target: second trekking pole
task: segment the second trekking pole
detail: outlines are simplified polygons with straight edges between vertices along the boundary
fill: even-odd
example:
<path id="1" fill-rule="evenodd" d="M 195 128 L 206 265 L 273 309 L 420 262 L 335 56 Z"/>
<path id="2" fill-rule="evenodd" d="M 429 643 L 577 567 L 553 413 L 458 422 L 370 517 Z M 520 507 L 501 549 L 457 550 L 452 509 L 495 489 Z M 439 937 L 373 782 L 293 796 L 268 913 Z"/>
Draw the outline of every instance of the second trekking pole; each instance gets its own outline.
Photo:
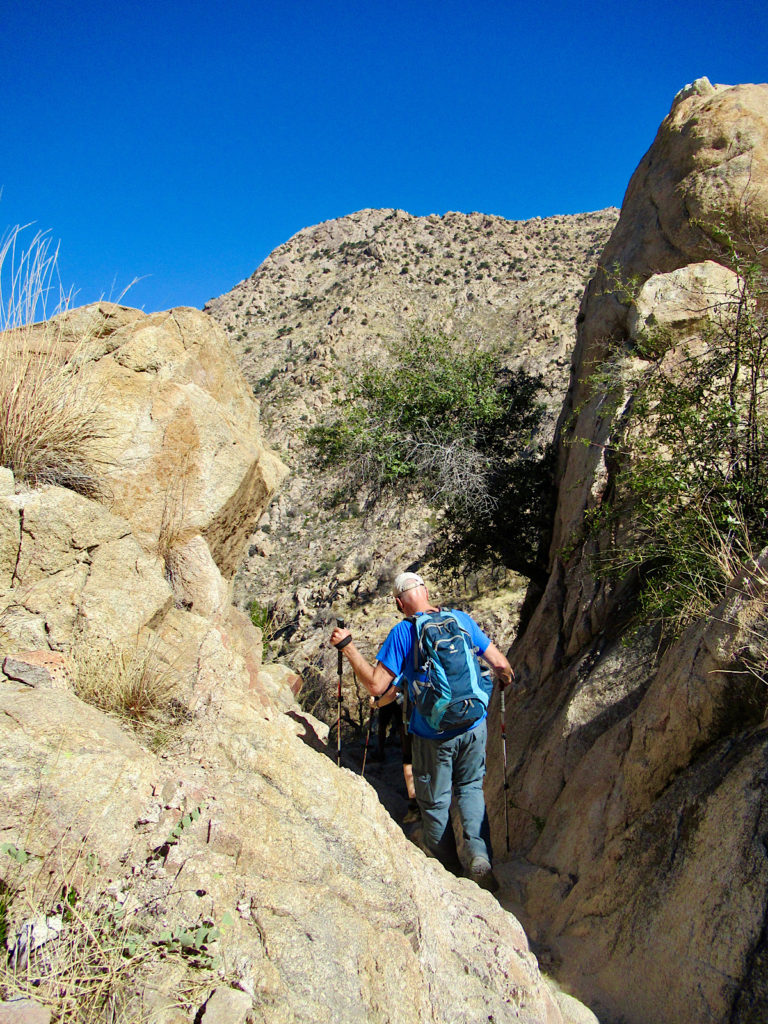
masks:
<path id="1" fill-rule="evenodd" d="M 374 709 L 373 703 L 370 710 L 368 724 L 365 741 L 361 771 L 361 777 L 364 777 L 367 755 L 369 747 Z"/>
<path id="2" fill-rule="evenodd" d="M 500 690 L 500 710 L 503 764 L 503 789 L 504 809 L 506 840 L 506 852 L 510 853 L 509 819 L 508 814 L 508 795 L 509 785 L 507 775 L 507 754 L 506 731 L 506 720 L 505 689 L 503 685 Z"/>
<path id="3" fill-rule="evenodd" d="M 338 660 L 337 667 L 338 678 L 337 683 L 337 765 L 340 766 L 341 762 L 341 719 L 342 697 L 342 683 L 343 661 L 342 648 L 348 643 L 350 638 L 346 638 L 337 645 L 337 656 Z M 344 620 L 337 618 L 337 626 L 344 629 Z"/>

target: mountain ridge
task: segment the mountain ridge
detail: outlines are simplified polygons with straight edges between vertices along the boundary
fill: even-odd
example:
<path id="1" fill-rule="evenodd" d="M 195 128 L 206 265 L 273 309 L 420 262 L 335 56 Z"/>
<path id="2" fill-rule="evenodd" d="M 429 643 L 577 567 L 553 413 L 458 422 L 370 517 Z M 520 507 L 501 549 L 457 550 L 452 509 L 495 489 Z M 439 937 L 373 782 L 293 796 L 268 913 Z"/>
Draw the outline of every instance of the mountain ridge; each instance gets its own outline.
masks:
<path id="1" fill-rule="evenodd" d="M 414 216 L 400 210 L 364 210 L 302 229 L 271 253 L 249 277 L 204 308 L 227 332 L 261 407 L 265 433 L 292 471 L 279 497 L 263 517 L 236 582 L 236 601 L 245 610 L 254 602 L 280 635 L 272 653 L 319 687 L 334 671 L 324 646 L 325 626 L 333 615 L 342 615 L 358 630 L 363 648 L 375 654 L 375 643 L 394 620 L 388 599 L 390 577 L 403 565 L 426 565 L 440 515 L 413 495 L 400 493 L 365 510 L 363 500 L 340 509 L 328 506 L 344 478 L 313 469 L 305 434 L 348 395 L 348 382 L 366 364 L 386 365 L 390 346 L 416 330 L 440 330 L 464 339 L 467 347 L 489 346 L 499 353 L 500 365 L 543 374 L 550 388 L 545 432 L 551 435 L 568 383 L 577 312 L 587 279 L 618 218 L 617 209 L 515 222 L 482 213 Z M 482 613 L 501 644 L 511 642 L 523 585 L 519 578 L 510 579 L 506 604 L 490 593 L 478 601 L 478 579 L 457 596 L 454 585 L 433 576 L 433 589 Z"/>

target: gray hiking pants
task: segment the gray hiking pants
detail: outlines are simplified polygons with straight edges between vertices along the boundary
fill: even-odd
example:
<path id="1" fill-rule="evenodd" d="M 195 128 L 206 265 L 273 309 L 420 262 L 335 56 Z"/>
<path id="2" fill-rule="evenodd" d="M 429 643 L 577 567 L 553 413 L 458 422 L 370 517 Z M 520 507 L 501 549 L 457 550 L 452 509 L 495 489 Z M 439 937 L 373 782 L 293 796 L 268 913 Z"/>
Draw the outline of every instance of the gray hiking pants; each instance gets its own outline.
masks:
<path id="1" fill-rule="evenodd" d="M 457 872 L 461 869 L 450 813 L 452 788 L 455 794 L 469 860 L 479 856 L 491 861 L 490 832 L 483 792 L 487 731 L 487 719 L 483 721 L 470 731 L 449 739 L 436 740 L 413 735 L 413 767 L 416 798 L 421 811 L 425 846 L 448 869 Z"/>

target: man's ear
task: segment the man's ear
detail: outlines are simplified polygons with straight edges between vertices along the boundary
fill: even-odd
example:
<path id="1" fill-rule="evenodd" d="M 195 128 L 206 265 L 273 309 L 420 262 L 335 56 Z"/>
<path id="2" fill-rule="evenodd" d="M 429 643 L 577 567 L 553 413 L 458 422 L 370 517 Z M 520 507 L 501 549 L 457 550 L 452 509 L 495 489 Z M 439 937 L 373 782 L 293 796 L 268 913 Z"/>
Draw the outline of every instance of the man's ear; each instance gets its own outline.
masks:
<path id="1" fill-rule="evenodd" d="M 400 597 L 396 597 L 395 600 L 398 608 L 401 612 L 405 609 L 403 609 L 403 605 L 401 600 Z"/>

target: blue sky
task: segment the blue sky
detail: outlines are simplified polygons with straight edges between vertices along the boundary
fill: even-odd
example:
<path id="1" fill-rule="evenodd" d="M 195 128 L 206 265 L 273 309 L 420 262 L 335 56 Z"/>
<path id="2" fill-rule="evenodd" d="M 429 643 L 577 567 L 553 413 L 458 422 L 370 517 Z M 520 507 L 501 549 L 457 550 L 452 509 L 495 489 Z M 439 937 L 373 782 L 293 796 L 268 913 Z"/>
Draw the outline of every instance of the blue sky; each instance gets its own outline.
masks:
<path id="1" fill-rule="evenodd" d="M 0 229 L 31 221 L 61 242 L 59 264 L 64 285 L 75 287 L 77 304 L 115 295 L 134 277 L 142 277 L 124 300 L 148 311 L 179 305 L 201 306 L 248 276 L 271 251 L 301 228 L 366 207 L 398 207 L 416 215 L 473 210 L 519 219 L 620 205 L 629 176 L 650 144 L 678 89 L 699 76 L 726 83 L 768 80 L 768 18 L 764 0 L 565 3 L 432 0 L 314 0 L 125 3 L 4 0 L 0 16 L 0 85 L 3 137 L 0 165 Z"/>

